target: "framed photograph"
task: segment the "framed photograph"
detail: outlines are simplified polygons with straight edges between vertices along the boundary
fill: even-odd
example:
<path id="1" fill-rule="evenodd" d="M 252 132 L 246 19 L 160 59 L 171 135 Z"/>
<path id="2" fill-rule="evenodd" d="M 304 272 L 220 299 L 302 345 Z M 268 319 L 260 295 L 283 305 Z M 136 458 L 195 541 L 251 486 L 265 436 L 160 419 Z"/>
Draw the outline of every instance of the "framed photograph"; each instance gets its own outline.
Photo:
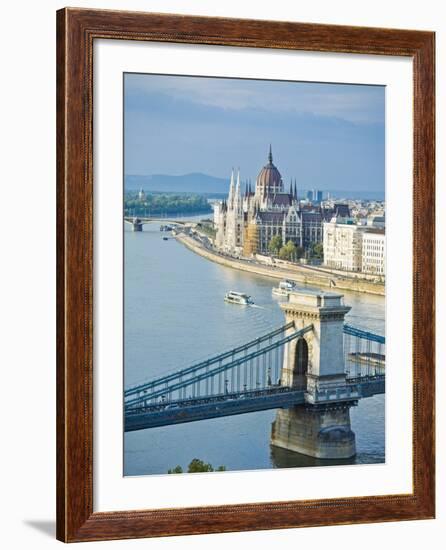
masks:
<path id="1" fill-rule="evenodd" d="M 434 32 L 65 8 L 57 13 L 57 259 L 57 538 L 67 542 L 434 518 L 434 473 Z"/>

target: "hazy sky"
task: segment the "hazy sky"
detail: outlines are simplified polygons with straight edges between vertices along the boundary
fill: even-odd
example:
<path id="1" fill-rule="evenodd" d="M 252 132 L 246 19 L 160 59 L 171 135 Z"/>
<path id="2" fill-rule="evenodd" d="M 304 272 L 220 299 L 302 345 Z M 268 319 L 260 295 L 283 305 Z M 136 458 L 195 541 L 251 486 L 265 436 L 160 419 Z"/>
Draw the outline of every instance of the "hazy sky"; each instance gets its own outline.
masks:
<path id="1" fill-rule="evenodd" d="M 131 74 L 124 76 L 125 170 L 126 175 L 168 174 L 173 175 L 200 172 L 228 179 L 232 166 L 240 168 L 242 179 L 255 178 L 262 166 L 266 163 L 269 144 L 272 144 L 274 162 L 279 169 L 286 185 L 294 177 L 301 188 L 384 191 L 385 87 L 293 82 Z"/>

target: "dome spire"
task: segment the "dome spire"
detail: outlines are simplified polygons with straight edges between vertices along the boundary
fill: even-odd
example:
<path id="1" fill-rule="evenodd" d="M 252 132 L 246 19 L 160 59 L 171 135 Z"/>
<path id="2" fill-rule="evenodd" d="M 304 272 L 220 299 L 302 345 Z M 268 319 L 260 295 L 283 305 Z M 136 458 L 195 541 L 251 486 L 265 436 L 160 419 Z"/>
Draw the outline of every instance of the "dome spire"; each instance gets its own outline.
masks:
<path id="1" fill-rule="evenodd" d="M 268 156 L 269 164 L 272 164 L 273 160 L 272 153 L 272 148 L 270 143 L 269 150 L 269 154 Z"/>

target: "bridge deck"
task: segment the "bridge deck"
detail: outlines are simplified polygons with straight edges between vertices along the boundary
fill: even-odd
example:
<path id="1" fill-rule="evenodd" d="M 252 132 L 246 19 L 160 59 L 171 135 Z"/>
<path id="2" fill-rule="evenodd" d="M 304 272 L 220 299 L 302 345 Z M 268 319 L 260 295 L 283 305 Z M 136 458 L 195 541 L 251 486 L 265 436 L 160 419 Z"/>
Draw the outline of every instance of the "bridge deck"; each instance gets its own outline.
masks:
<path id="1" fill-rule="evenodd" d="M 173 402 L 165 406 L 159 406 L 159 411 L 153 405 L 146 408 L 132 409 L 126 411 L 125 420 L 125 431 L 132 431 L 142 429 L 228 416 L 279 408 L 285 408 L 304 403 L 304 390 L 293 390 L 286 387 L 279 390 L 264 390 L 257 392 L 252 392 L 252 395 L 240 394 L 233 394 L 214 396 L 181 402 Z"/>
<path id="2" fill-rule="evenodd" d="M 125 431 L 130 431 L 176 424 L 247 413 L 280 408 L 287 408 L 306 403 L 305 390 L 274 386 L 270 388 L 259 390 L 255 390 L 208 396 L 191 399 L 173 401 L 168 403 L 148 404 L 144 406 L 128 408 L 125 413 Z M 380 376 L 351 379 L 347 381 L 347 386 L 354 386 L 359 392 L 359 397 L 368 397 L 385 392 L 385 376 Z M 329 403 L 345 401 L 345 399 L 332 399 Z"/>

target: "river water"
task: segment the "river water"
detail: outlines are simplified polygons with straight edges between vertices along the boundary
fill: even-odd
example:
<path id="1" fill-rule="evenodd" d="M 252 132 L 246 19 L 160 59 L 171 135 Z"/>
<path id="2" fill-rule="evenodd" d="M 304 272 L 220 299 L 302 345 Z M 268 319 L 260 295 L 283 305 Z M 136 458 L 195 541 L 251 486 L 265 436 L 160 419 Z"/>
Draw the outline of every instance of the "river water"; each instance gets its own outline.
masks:
<path id="1" fill-rule="evenodd" d="M 125 258 L 124 296 L 125 304 L 125 352 L 124 367 L 125 387 L 178 369 L 252 339 L 284 324 L 284 318 L 277 299 L 272 296 L 271 290 L 278 282 L 273 279 L 239 271 L 216 264 L 197 255 L 172 238 L 164 242 L 158 224 L 144 225 L 144 231 L 133 233 L 127 225 L 124 236 Z M 225 465 L 228 470 L 385 462 L 384 406 L 385 395 L 360 400 L 358 407 L 351 407 L 352 430 L 356 433 L 357 455 L 352 459 L 337 461 L 320 460 L 272 447 L 269 442 L 271 427 L 276 411 L 272 410 L 131 432 L 124 435 L 124 475 L 166 474 L 169 468 L 181 465 L 184 470 L 193 458 L 199 458 L 215 466 Z M 350 324 L 384 334 L 384 297 L 344 292 L 344 302 L 352 308 L 346 318 Z M 225 303 L 222 298 L 229 289 L 250 294 L 258 307 L 240 307 Z"/>

